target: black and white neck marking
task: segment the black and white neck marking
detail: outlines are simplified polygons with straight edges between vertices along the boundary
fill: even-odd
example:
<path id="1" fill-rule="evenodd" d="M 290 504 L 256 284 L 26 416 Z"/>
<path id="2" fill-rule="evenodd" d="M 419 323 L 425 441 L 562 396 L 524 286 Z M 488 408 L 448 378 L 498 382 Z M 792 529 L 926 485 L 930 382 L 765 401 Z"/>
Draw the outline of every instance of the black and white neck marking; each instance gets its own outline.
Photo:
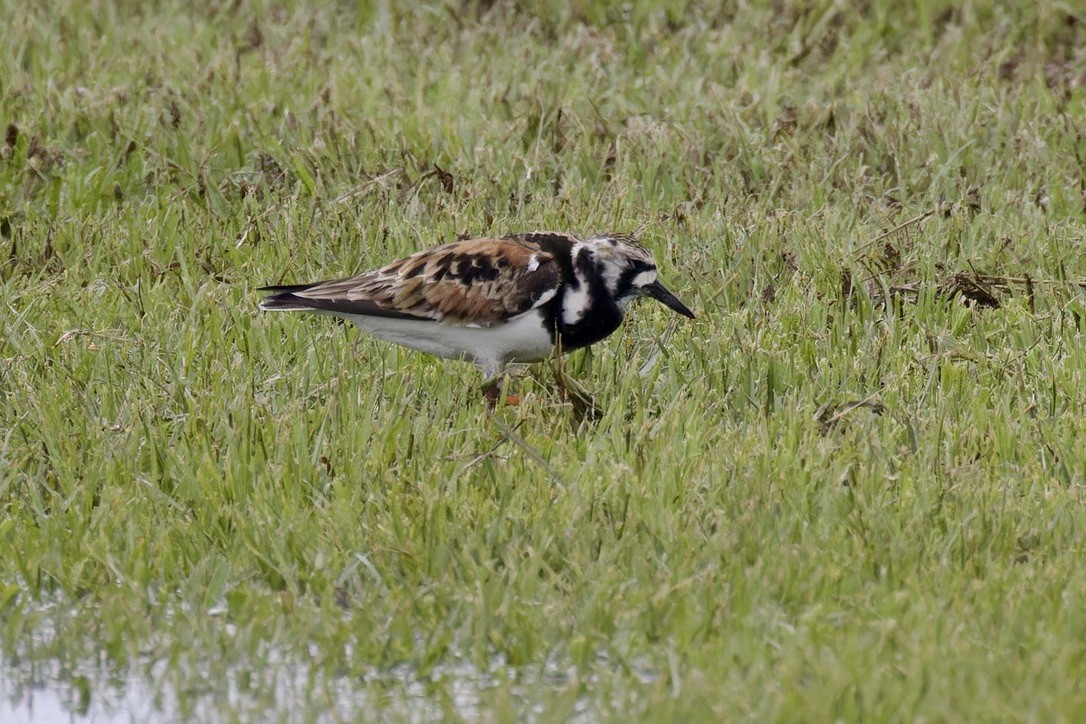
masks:
<path id="1" fill-rule="evenodd" d="M 573 350 L 588 346 L 609 336 L 620 326 L 628 303 L 633 299 L 644 294 L 643 290 L 656 281 L 656 272 L 651 253 L 631 239 L 617 235 L 603 235 L 575 241 L 562 250 L 568 262 L 564 283 L 552 306 L 550 325 L 560 339 L 565 350 Z"/>

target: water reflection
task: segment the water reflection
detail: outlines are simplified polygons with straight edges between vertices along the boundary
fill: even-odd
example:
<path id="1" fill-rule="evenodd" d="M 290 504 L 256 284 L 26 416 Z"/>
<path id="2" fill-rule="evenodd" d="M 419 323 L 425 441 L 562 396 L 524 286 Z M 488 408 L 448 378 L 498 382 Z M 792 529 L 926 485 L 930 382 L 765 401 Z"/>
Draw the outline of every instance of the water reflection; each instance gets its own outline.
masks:
<path id="1" fill-rule="evenodd" d="M 592 721 L 599 719 L 601 671 L 615 687 L 605 703 L 622 711 L 637 695 L 640 686 L 653 684 L 660 676 L 649 663 L 616 662 L 605 652 L 599 652 L 589 671 L 580 671 L 557 653 L 535 666 L 513 667 L 501 656 L 493 656 L 485 668 L 474 665 L 467 657 L 453 657 L 422 673 L 408 664 L 370 670 L 362 676 L 344 676 L 273 648 L 261 651 L 258 660 L 240 655 L 228 664 L 192 650 L 171 659 L 145 657 L 118 663 L 88 640 L 71 647 L 58 645 L 52 618 L 44 615 L 27 628 L 19 642 L 0 652 L 0 724 L 48 722 L 147 722 L 265 720 L 271 712 L 276 720 L 358 721 L 380 713 L 382 719 L 432 720 L 531 719 L 552 712 L 565 719 Z M 57 613 L 68 608 L 45 605 L 37 613 Z M 310 661 L 320 653 L 311 650 Z"/>
<path id="2" fill-rule="evenodd" d="M 9 724 L 20 722 L 139 722 L 212 721 L 265 718 L 270 711 L 283 720 L 313 719 L 350 722 L 381 711 L 387 717 L 421 721 L 455 718 L 471 721 L 493 718 L 491 714 L 535 717 L 545 713 L 558 695 L 576 689 L 572 711 L 565 714 L 586 722 L 598 719 L 590 694 L 596 675 L 579 677 L 574 667 L 549 660 L 543 667 L 513 668 L 496 657 L 485 672 L 465 661 L 436 665 L 425 678 L 407 664 L 371 672 L 362 677 L 327 677 L 317 668 L 284 661 L 266 663 L 260 670 L 237 668 L 221 681 L 213 682 L 207 670 L 185 672 L 183 663 L 169 669 L 164 661 L 142 665 L 125 676 L 87 666 L 65 672 L 57 662 L 0 659 L 0 723 Z M 657 676 L 646 668 L 637 668 L 632 678 L 642 684 L 651 683 Z"/>

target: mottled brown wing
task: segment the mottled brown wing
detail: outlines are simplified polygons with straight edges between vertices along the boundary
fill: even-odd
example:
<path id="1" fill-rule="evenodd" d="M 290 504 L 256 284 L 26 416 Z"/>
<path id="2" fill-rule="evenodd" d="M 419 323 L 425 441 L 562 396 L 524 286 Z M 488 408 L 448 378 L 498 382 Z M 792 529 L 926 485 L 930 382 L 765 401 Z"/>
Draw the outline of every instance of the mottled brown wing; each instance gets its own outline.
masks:
<path id="1" fill-rule="evenodd" d="M 377 270 L 344 280 L 327 282 L 304 288 L 285 290 L 283 302 L 338 313 L 428 320 L 484 327 L 505 321 L 544 303 L 554 296 L 561 281 L 561 271 L 553 255 L 531 242 L 519 239 L 472 239 L 449 244 L 418 253 Z"/>

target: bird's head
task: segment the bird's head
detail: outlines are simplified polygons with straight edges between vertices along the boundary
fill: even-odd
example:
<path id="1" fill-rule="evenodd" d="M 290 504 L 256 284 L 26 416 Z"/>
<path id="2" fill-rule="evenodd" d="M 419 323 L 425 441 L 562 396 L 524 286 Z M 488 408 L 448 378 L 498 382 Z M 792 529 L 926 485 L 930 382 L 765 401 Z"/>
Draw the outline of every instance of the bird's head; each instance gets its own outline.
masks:
<path id="1" fill-rule="evenodd" d="M 597 235 L 580 242 L 588 252 L 587 256 L 594 264 L 607 290 L 620 309 L 624 309 L 634 299 L 645 296 L 652 297 L 674 311 L 693 320 L 695 314 L 658 280 L 656 264 L 652 253 L 631 235 L 610 233 Z"/>

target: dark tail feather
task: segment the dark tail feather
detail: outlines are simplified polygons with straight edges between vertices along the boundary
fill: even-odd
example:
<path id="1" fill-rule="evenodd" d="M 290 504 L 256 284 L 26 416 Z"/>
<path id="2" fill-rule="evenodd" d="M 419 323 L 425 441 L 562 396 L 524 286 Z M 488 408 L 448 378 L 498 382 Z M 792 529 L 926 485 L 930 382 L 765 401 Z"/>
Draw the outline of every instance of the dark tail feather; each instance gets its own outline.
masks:
<path id="1" fill-rule="evenodd" d="M 260 303 L 260 309 L 270 311 L 296 311 L 313 310 L 313 305 L 305 300 L 295 297 L 294 293 L 307 290 L 317 285 L 315 284 L 304 284 L 298 285 L 267 286 L 257 290 L 270 293 Z"/>
<path id="2" fill-rule="evenodd" d="M 354 315 L 407 320 L 432 321 L 432 318 L 419 316 L 398 310 L 385 308 L 368 299 L 355 299 L 299 296 L 295 295 L 325 283 L 325 281 L 311 284 L 263 287 L 258 290 L 270 293 L 260 303 L 260 309 L 268 311 L 299 311 L 322 312 L 340 315 Z"/>
<path id="3" fill-rule="evenodd" d="M 290 285 L 272 285 L 258 288 L 257 291 L 268 292 L 273 294 L 286 293 L 293 293 L 306 290 L 316 286 L 320 283 L 308 283 L 310 284 Z"/>

